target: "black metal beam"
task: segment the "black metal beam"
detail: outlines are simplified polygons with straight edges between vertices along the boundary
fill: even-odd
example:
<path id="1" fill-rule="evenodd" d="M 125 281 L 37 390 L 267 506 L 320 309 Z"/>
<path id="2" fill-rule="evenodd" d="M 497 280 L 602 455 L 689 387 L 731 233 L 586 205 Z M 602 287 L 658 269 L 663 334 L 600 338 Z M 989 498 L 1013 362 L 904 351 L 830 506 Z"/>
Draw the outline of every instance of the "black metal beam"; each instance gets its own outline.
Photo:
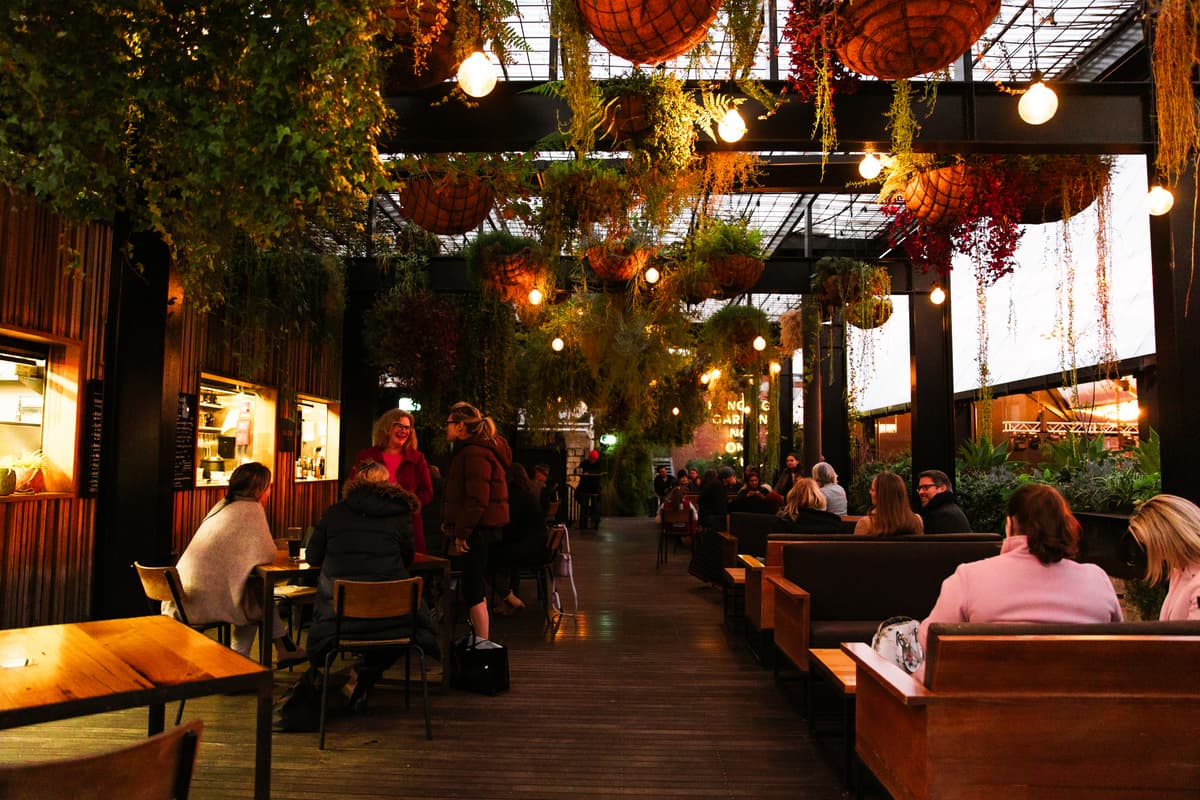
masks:
<path id="1" fill-rule="evenodd" d="M 935 107 L 927 118 L 917 109 L 921 132 L 915 147 L 926 152 L 1144 153 L 1149 143 L 1143 121 L 1149 117 L 1153 87 L 1147 83 L 1069 83 L 1056 85 L 1061 100 L 1057 116 L 1041 127 L 1022 123 L 1016 112 L 1017 99 L 989 83 L 944 82 L 938 87 Z M 570 115 L 564 101 L 527 92 L 536 82 L 504 82 L 471 109 L 454 101 L 433 105 L 446 93 L 444 88 L 387 99 L 396 120 L 379 145 L 383 153 L 530 151 Z M 891 83 L 864 80 L 856 93 L 838 97 L 837 122 L 840 141 L 844 151 L 860 151 L 869 146 L 886 149 L 889 138 L 885 126 L 892 95 Z M 767 120 L 751 119 L 746 137 L 734 145 L 701 140 L 701 150 L 719 150 L 820 152 L 812 139 L 813 119 L 812 105 L 791 100 Z M 778 92 L 784 85 L 776 81 L 770 88 Z"/>

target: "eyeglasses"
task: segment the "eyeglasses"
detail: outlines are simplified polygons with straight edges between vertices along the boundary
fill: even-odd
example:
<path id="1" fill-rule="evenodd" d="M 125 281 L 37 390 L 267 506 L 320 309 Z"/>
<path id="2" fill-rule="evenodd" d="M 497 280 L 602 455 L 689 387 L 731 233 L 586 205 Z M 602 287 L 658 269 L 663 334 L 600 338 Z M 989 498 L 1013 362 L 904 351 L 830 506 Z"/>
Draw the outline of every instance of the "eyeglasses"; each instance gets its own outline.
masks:
<path id="1" fill-rule="evenodd" d="M 402 424 L 396 423 L 398 424 L 393 425 L 393 429 L 403 430 L 407 431 L 412 429 L 411 425 Z"/>
<path id="2" fill-rule="evenodd" d="M 918 491 L 924 491 L 931 490 L 936 488 L 936 484 L 931 483 L 927 484 L 919 484 L 917 488 Z"/>

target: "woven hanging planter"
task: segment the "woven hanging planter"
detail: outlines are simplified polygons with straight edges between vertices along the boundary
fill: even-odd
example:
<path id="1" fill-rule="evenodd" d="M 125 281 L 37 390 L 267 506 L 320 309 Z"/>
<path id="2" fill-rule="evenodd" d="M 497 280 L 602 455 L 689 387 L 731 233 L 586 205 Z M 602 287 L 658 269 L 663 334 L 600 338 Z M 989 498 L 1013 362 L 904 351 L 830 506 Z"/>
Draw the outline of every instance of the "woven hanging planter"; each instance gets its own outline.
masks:
<path id="1" fill-rule="evenodd" d="M 687 53 L 703 40 L 718 11 L 721 0 L 587 0 L 578 0 L 578 6 L 586 28 L 610 52 L 635 64 L 656 64 Z"/>
<path id="2" fill-rule="evenodd" d="M 530 292 L 536 285 L 538 276 L 545 270 L 545 264 L 541 256 L 532 250 L 526 249 L 511 254 L 485 253 L 482 260 L 484 284 L 505 300 L 518 305 L 523 305 L 529 302 L 528 297 Z"/>
<path id="3" fill-rule="evenodd" d="M 764 269 L 764 261 L 755 257 L 735 254 L 713 257 L 707 263 L 709 280 L 719 288 L 718 296 L 727 299 L 735 297 L 750 290 L 757 282 Z"/>
<path id="4" fill-rule="evenodd" d="M 1027 224 L 1040 224 L 1060 221 L 1068 215 L 1074 216 L 1093 204 L 1108 184 L 1108 169 L 1102 166 L 1098 156 L 1063 156 L 1047 159 L 1028 173 L 1022 193 L 1026 199 L 1021 210 L 1021 222 Z"/>
<path id="5" fill-rule="evenodd" d="M 387 16 L 391 18 L 394 29 L 382 51 L 394 53 L 385 68 L 382 89 L 386 96 L 433 87 L 454 75 L 458 64 L 453 49 L 456 24 L 450 17 L 452 10 L 449 0 L 422 0 L 417 10 L 415 25 L 404 2 L 397 3 L 387 10 Z M 419 69 L 414 58 L 414 40 L 417 35 L 427 36 L 437 28 L 439 16 L 445 20 L 433 41 L 428 44 L 428 50 Z"/>
<path id="6" fill-rule="evenodd" d="M 639 94 L 624 94 L 617 97 L 606 110 L 602 130 L 606 136 L 615 141 L 625 141 L 642 135 L 649 131 L 651 127 L 646 111 L 646 100 Z"/>
<path id="7" fill-rule="evenodd" d="M 600 243 L 587 248 L 586 255 L 588 262 L 596 276 L 602 281 L 619 282 L 629 281 L 642 271 L 648 260 L 655 252 L 655 248 L 637 248 L 628 254 L 620 249 L 611 248 L 604 243 Z"/>
<path id="8" fill-rule="evenodd" d="M 838 26 L 841 38 L 836 50 L 840 60 L 853 71 L 889 80 L 907 78 L 945 68 L 969 50 L 972 44 L 982 36 L 1000 9 L 1000 0 L 850 0 L 839 7 Z"/>
<path id="9" fill-rule="evenodd" d="M 494 202 L 494 193 L 486 182 L 478 178 L 466 178 L 437 181 L 422 176 L 410 180 L 399 195 L 400 203 L 410 221 L 427 231 L 437 234 L 450 235 L 464 233 L 478 227 L 488 215 Z"/>
<path id="10" fill-rule="evenodd" d="M 863 330 L 878 328 L 889 320 L 893 312 L 893 304 L 889 297 L 873 297 L 847 305 L 843 310 L 843 317 L 847 323 Z"/>
<path id="11" fill-rule="evenodd" d="M 903 193 L 905 203 L 908 209 L 924 222 L 934 224 L 947 219 L 954 219 L 961 211 L 964 204 L 970 202 L 980 190 L 982 178 L 978 170 L 966 164 L 959 164 L 931 170 L 915 176 L 910 180 Z"/>

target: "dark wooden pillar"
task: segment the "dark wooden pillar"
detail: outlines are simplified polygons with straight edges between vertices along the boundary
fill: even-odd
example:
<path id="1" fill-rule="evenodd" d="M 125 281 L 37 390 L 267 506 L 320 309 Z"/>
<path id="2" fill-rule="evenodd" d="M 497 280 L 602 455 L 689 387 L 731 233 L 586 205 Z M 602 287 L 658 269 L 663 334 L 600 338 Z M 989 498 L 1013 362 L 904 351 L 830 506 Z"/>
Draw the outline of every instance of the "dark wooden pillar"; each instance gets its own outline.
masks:
<path id="1" fill-rule="evenodd" d="M 794 403 L 794 379 L 792 363 L 793 359 L 791 354 L 780 361 L 781 371 L 776 378 L 779 382 L 778 407 L 774 411 L 779 422 L 779 442 L 778 463 L 782 466 L 787 454 L 795 450 L 793 409 Z"/>
<path id="2" fill-rule="evenodd" d="M 1166 216 L 1150 217 L 1150 231 L 1157 362 L 1154 390 L 1158 414 L 1158 432 L 1161 438 L 1162 490 L 1200 502 L 1200 483 L 1195 480 L 1196 453 L 1200 453 L 1200 427 L 1195 424 L 1190 407 L 1200 392 L 1200 288 L 1194 287 L 1191 266 L 1196 255 L 1192 232 L 1196 212 L 1194 176 L 1188 175 L 1176 187 L 1174 208 Z M 1188 306 L 1189 288 L 1192 300 Z"/>
<path id="3" fill-rule="evenodd" d="M 953 477 L 955 473 L 955 420 L 953 398 L 953 365 L 950 320 L 949 278 L 940 279 L 947 298 L 941 305 L 934 305 L 928 297 L 937 276 L 913 275 L 913 290 L 909 296 L 910 364 L 912 424 L 912 465 L 914 479 L 921 470 L 938 469 Z"/>
<path id="4" fill-rule="evenodd" d="M 821 432 L 821 453 L 826 461 L 832 465 L 839 476 L 839 483 L 848 486 L 852 478 L 852 466 L 850 458 L 850 439 L 847 395 L 846 324 L 839 313 L 834 316 L 832 323 L 820 325 L 820 351 L 818 360 L 821 366 L 820 392 L 821 396 L 820 428 Z"/>
<path id="5" fill-rule="evenodd" d="M 801 303 L 805 317 L 803 339 L 803 356 L 804 362 L 803 381 L 803 463 L 808 470 L 821 459 L 822 447 L 821 427 L 822 399 L 820 388 L 822 382 L 821 373 L 822 366 L 817 356 L 820 346 L 819 310 L 815 301 L 806 295 Z"/>
<path id="6" fill-rule="evenodd" d="M 130 252 L 139 269 L 131 267 L 120 247 L 115 248 L 106 337 L 104 416 L 100 493 L 98 498 L 94 571 L 93 616 L 103 619 L 145 614 L 148 607 L 139 581 L 131 566 L 135 560 L 158 564 L 170 563 L 173 513 L 172 482 L 180 369 L 178 346 L 178 316 L 182 297 L 171 291 L 169 251 L 157 235 L 140 234 L 130 237 Z M 121 243 L 123 233 L 119 223 L 113 241 Z"/>
<path id="7" fill-rule="evenodd" d="M 355 456 L 363 449 L 371 445 L 371 433 L 374 421 L 378 415 L 379 371 L 368 365 L 363 336 L 363 322 L 365 313 L 382 290 L 382 282 L 379 268 L 375 259 L 353 259 L 348 265 L 345 286 L 346 307 L 344 316 L 341 394 L 341 423 L 339 460 L 341 477 L 348 476 Z"/>

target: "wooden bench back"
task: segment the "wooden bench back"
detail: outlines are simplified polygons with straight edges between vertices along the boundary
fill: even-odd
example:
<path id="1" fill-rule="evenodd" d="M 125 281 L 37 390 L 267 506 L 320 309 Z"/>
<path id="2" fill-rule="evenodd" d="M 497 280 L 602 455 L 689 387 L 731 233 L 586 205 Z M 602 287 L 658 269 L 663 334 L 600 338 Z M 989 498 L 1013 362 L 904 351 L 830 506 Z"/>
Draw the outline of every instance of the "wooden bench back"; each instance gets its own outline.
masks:
<path id="1" fill-rule="evenodd" d="M 1197 697 L 1200 693 L 1194 670 L 1200 663 L 1200 622 L 1174 623 L 1116 623 L 1099 625 L 968 624 L 931 626 L 926 656 L 926 685 L 934 692 L 998 695 L 1028 695 L 1034 693 L 1077 695 L 1119 694 L 1152 697 Z"/>

